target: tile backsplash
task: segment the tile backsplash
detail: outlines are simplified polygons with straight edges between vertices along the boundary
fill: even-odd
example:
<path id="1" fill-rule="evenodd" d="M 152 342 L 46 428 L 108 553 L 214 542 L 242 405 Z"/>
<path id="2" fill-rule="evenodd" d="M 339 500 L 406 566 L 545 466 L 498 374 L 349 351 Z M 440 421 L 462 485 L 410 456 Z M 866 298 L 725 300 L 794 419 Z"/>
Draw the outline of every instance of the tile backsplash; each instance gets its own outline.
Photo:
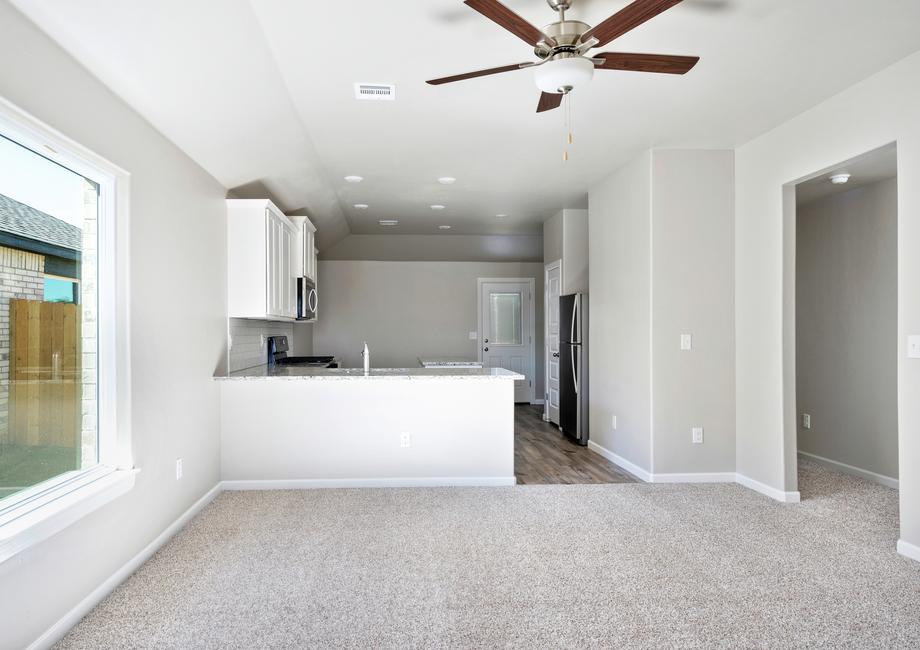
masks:
<path id="1" fill-rule="evenodd" d="M 262 337 L 282 335 L 287 335 L 292 343 L 294 328 L 293 324 L 245 319 L 230 318 L 229 323 L 229 330 L 231 345 L 229 352 L 229 370 L 232 372 L 252 367 L 266 363 L 267 345 L 262 346 Z"/>

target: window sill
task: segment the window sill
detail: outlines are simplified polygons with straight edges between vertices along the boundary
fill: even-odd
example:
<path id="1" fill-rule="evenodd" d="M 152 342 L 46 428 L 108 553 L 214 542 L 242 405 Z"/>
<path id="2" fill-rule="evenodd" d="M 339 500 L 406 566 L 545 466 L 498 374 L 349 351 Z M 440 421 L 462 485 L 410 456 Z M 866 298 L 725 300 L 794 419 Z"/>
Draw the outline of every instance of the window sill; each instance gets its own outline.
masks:
<path id="1" fill-rule="evenodd" d="M 73 489 L 63 490 L 51 500 L 21 513 L 15 512 L 0 526 L 0 565 L 20 553 L 42 542 L 105 504 L 130 491 L 134 486 L 137 469 L 109 471 L 92 481 Z"/>

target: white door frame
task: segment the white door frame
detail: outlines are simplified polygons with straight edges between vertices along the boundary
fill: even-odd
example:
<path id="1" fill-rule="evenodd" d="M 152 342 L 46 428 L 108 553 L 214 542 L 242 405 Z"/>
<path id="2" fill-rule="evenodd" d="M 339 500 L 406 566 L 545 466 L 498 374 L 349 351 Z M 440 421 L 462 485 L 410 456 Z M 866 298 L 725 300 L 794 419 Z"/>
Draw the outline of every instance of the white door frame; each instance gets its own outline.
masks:
<path id="1" fill-rule="evenodd" d="M 549 384 L 548 380 L 550 347 L 549 340 L 549 302 L 548 297 L 549 285 L 548 281 L 549 273 L 553 268 L 558 268 L 559 272 L 559 289 L 561 294 L 564 281 L 563 274 L 562 259 L 557 260 L 544 264 L 544 410 L 543 417 L 544 421 L 549 421 L 548 415 L 549 399 L 548 392 Z"/>
<path id="2" fill-rule="evenodd" d="M 483 316 L 482 311 L 482 301 L 483 285 L 487 283 L 528 283 L 530 295 L 529 343 L 530 359 L 530 365 L 533 377 L 528 393 L 528 403 L 535 404 L 535 388 L 533 384 L 536 380 L 535 351 L 535 278 L 477 278 L 477 327 L 478 331 L 477 346 L 477 360 L 482 363 Z"/>

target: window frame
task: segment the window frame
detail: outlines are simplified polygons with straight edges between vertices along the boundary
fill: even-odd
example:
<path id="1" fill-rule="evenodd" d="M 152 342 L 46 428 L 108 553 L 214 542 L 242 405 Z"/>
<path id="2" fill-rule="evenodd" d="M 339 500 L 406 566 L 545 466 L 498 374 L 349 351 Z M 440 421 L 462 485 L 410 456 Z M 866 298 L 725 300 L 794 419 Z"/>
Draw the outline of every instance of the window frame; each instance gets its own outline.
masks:
<path id="1" fill-rule="evenodd" d="M 133 467 L 131 445 L 129 302 L 129 173 L 25 112 L 0 96 L 0 132 L 9 139 L 77 173 L 98 185 L 96 304 L 97 346 L 97 446 L 98 464 L 90 468 L 68 472 L 30 487 L 0 501 L 0 563 L 46 538 L 132 487 L 137 470 Z"/>

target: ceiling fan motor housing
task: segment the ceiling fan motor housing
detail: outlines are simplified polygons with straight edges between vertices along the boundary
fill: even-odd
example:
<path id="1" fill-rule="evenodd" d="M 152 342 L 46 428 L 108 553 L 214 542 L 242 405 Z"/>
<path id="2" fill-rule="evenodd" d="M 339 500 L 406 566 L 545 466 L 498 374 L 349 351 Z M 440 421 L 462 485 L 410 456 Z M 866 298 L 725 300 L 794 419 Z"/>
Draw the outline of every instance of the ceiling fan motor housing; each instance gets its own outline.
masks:
<path id="1" fill-rule="evenodd" d="M 534 79 L 538 88 L 545 93 L 566 94 L 579 85 L 584 85 L 592 80 L 595 67 L 593 61 L 579 55 L 562 53 L 556 55 L 550 60 L 534 67 Z"/>

